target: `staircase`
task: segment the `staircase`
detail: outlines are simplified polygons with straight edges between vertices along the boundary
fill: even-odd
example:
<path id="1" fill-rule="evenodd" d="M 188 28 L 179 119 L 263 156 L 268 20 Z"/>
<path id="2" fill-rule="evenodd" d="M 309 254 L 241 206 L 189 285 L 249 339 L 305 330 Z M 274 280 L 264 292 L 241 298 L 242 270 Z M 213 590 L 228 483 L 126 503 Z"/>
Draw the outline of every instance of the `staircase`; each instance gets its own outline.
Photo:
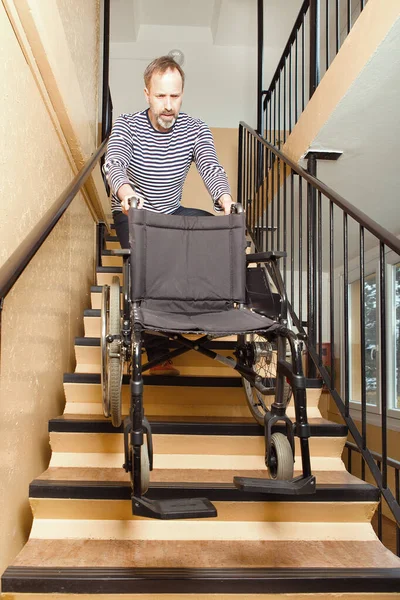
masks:
<path id="1" fill-rule="evenodd" d="M 340 457 L 347 437 L 347 427 L 323 419 L 318 409 L 321 387 L 308 388 L 308 411 L 312 435 L 310 442 L 313 470 L 318 482 L 315 496 L 292 497 L 245 494 L 233 487 L 232 476 L 265 477 L 263 430 L 249 416 L 240 376 L 192 351 L 175 360 L 181 372 L 180 378 L 145 377 L 145 411 L 153 426 L 155 453 L 149 498 L 206 496 L 218 507 L 217 519 L 161 522 L 132 516 L 128 475 L 123 471 L 123 433 L 102 416 L 100 384 L 100 287 L 122 271 L 118 258 L 109 256 L 109 249 L 117 245 L 115 236 L 108 236 L 91 296 L 92 307 L 84 313 L 85 337 L 75 339 L 76 371 L 64 375 L 65 413 L 49 422 L 52 456 L 49 468 L 31 484 L 29 494 L 34 520 L 29 541 L 2 577 L 3 600 L 43 598 L 88 598 L 98 594 L 101 598 L 152 599 L 162 596 L 181 599 L 252 597 L 266 599 L 281 597 L 306 598 L 369 598 L 373 591 L 378 599 L 400 597 L 400 567 L 400 559 L 380 544 L 370 522 L 380 497 L 376 488 L 347 473 Z M 211 341 L 209 346 L 229 356 L 233 348 L 233 339 Z M 123 405 L 126 413 L 129 402 L 127 375 L 123 382 Z M 295 464 L 300 466 L 299 447 Z"/>

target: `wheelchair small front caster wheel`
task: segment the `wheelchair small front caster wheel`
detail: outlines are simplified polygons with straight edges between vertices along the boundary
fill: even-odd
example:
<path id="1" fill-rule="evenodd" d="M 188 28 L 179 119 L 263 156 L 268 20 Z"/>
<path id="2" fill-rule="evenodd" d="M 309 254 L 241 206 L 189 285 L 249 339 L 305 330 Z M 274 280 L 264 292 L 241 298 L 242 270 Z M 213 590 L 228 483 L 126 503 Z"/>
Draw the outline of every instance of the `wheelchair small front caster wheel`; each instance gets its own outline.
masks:
<path id="1" fill-rule="evenodd" d="M 288 481 L 293 479 L 294 467 L 294 459 L 291 445 L 288 439 L 283 433 L 275 432 L 271 437 L 270 445 L 271 449 L 270 455 L 266 457 L 266 466 L 268 467 L 271 479 Z"/>
<path id="2" fill-rule="evenodd" d="M 147 440 L 145 437 L 145 441 L 141 447 L 141 494 L 145 494 L 149 489 L 150 477 L 150 461 Z M 133 450 L 131 446 L 130 451 L 130 464 L 132 470 L 134 465 L 133 456 Z M 131 470 L 130 474 L 131 480 L 132 490 L 133 488 L 133 471 Z"/>

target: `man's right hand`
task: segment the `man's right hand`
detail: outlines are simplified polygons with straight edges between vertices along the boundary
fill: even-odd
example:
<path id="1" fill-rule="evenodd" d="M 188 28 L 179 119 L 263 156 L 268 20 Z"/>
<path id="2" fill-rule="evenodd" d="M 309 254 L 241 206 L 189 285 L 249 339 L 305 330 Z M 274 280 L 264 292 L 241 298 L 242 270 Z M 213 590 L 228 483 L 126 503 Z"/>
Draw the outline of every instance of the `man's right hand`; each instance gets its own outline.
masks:
<path id="1" fill-rule="evenodd" d="M 141 209 L 144 207 L 144 198 L 140 196 L 139 196 L 135 193 L 126 196 L 121 202 L 122 212 L 127 215 L 129 211 L 130 207 L 130 202 L 133 198 L 137 200 L 137 204 L 136 208 Z"/>
<path id="2" fill-rule="evenodd" d="M 144 205 L 144 198 L 137 193 L 129 184 L 125 184 L 120 187 L 117 195 L 121 203 L 122 212 L 127 215 L 129 211 L 130 207 L 129 198 L 136 198 L 138 202 L 137 208 L 143 209 Z"/>

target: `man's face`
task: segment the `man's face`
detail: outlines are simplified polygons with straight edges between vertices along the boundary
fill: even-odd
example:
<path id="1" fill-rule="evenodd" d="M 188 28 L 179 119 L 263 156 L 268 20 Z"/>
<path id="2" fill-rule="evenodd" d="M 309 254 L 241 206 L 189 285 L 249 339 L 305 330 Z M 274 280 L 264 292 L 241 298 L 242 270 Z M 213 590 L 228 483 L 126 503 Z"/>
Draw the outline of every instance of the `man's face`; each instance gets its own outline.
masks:
<path id="1" fill-rule="evenodd" d="M 149 85 L 149 89 L 145 88 L 145 94 L 149 107 L 149 118 L 154 128 L 160 131 L 165 132 L 169 130 L 174 124 L 178 116 L 181 107 L 183 94 L 182 83 L 182 79 L 180 73 L 175 70 L 167 70 L 164 74 L 156 73 L 153 74 Z"/>

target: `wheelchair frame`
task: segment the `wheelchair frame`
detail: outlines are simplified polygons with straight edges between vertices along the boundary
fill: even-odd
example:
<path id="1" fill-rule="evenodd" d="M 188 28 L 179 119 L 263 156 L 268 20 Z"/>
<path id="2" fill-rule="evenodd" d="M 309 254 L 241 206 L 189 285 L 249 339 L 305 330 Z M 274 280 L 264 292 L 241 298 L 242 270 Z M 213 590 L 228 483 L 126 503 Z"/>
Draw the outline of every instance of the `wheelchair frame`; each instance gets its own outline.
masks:
<path id="1" fill-rule="evenodd" d="M 223 356 L 203 346 L 211 339 L 219 336 L 205 334 L 197 340 L 191 340 L 178 333 L 158 332 L 162 336 L 179 343 L 182 347 L 164 354 L 159 359 L 148 362 L 142 366 L 142 326 L 134 323 L 134 314 L 140 304 L 131 300 L 130 250 L 112 250 L 112 255 L 123 256 L 123 292 L 122 325 L 120 334 L 102 336 L 102 357 L 105 343 L 113 347 L 114 357 L 116 344 L 118 345 L 122 372 L 124 360 L 131 364 L 130 375 L 130 410 L 123 422 L 125 462 L 123 466 L 126 472 L 131 474 L 133 514 L 160 519 L 196 518 L 216 516 L 216 509 L 207 498 L 197 498 L 177 500 L 153 500 L 145 497 L 146 487 L 143 483 L 143 452 L 147 451 L 143 446 L 147 441 L 148 465 L 150 472 L 153 467 L 153 448 L 150 422 L 144 415 L 143 400 L 143 372 L 160 363 L 193 350 L 234 369 L 257 390 L 263 395 L 271 393 L 271 388 L 263 385 L 262 378 L 249 365 L 249 346 L 244 335 L 239 335 L 235 353 L 236 359 Z M 281 252 L 267 252 L 246 255 L 246 268 L 251 263 L 264 264 L 281 298 L 280 332 L 272 334 L 277 342 L 276 387 L 274 401 L 264 417 L 265 445 L 265 463 L 271 470 L 272 461 L 277 459 L 271 440 L 277 425 L 283 423 L 294 460 L 295 436 L 299 437 L 302 463 L 302 475 L 289 481 L 285 480 L 235 477 L 233 481 L 236 487 L 245 492 L 298 495 L 315 493 L 315 478 L 312 474 L 309 449 L 310 428 L 307 420 L 306 399 L 306 379 L 303 373 L 301 351 L 302 347 L 301 338 L 287 327 L 287 299 L 283 282 L 277 263 L 278 259 L 286 255 Z M 292 388 L 295 411 L 295 423 L 286 414 L 286 403 L 282 397 L 285 377 Z M 286 360 L 286 345 L 288 341 L 292 359 L 291 363 Z M 234 205 L 236 212 L 242 212 L 242 205 Z M 103 287 L 103 306 L 108 291 Z M 103 384 L 103 405 L 105 389 Z M 269 340 L 267 332 L 264 337 Z"/>

